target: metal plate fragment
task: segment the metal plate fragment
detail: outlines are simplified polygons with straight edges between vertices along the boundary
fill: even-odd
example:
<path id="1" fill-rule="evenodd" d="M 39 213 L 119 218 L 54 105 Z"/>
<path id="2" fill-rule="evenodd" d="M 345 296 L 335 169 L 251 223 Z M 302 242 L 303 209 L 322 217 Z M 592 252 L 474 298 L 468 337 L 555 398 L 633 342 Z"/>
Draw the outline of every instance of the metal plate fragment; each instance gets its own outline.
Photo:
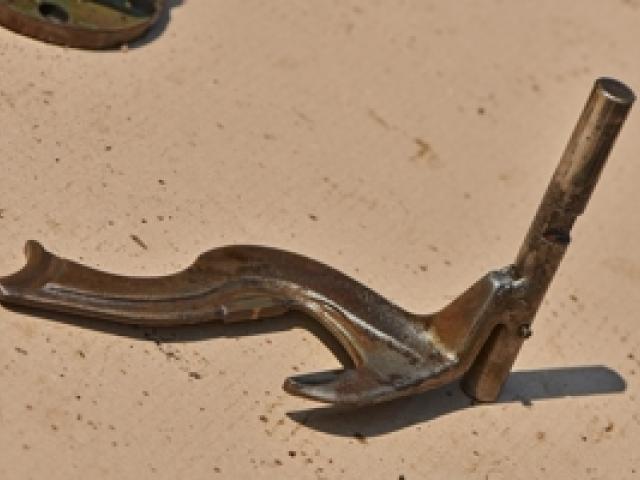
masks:
<path id="1" fill-rule="evenodd" d="M 0 24 L 16 32 L 47 42 L 76 48 L 99 49 L 117 47 L 137 39 L 156 23 L 159 18 L 164 0 L 0 0 Z"/>

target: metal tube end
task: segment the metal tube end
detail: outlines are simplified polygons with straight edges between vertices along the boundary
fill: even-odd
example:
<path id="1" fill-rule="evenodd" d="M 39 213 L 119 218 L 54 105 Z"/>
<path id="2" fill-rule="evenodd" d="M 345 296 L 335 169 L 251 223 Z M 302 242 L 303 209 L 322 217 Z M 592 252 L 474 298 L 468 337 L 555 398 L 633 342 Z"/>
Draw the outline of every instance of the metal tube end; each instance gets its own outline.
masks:
<path id="1" fill-rule="evenodd" d="M 632 89 L 625 84 L 613 78 L 606 77 L 598 78 L 595 83 L 597 91 L 610 100 L 620 104 L 629 105 L 633 104 L 636 98 L 636 97 Z"/>

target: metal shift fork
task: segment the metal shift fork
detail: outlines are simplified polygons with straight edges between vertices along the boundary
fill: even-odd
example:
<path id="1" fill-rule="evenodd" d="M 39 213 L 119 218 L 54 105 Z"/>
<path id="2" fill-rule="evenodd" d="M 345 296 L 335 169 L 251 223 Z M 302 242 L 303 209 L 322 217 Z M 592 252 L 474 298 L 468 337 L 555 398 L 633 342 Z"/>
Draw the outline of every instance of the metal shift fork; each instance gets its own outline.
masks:
<path id="1" fill-rule="evenodd" d="M 27 265 L 15 274 L 0 279 L 0 302 L 99 318 L 120 323 L 153 326 L 189 325 L 213 321 L 232 322 L 255 320 L 279 315 L 291 310 L 299 310 L 319 321 L 342 345 L 353 361 L 353 368 L 292 376 L 285 381 L 284 389 L 291 394 L 337 404 L 365 405 L 425 391 L 462 377 L 463 389 L 479 401 L 495 401 L 525 339 L 531 335 L 531 324 L 569 243 L 572 225 L 583 212 L 620 129 L 635 98 L 631 89 L 614 79 L 599 78 L 595 85 L 513 265 L 489 273 L 438 313 L 421 315 L 407 312 L 341 272 L 303 256 L 271 248 L 256 246 L 233 246 L 215 249 L 203 254 L 187 269 L 165 277 L 139 278 L 105 273 L 49 253 L 36 241 L 26 242 Z"/>

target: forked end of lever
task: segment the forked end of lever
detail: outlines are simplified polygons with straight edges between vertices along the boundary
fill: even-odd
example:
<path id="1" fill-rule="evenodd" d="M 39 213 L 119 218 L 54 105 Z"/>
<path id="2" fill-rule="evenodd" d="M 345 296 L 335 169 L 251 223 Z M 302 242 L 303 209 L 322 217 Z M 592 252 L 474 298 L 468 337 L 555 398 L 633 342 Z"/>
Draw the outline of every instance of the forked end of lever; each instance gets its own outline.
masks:
<path id="1" fill-rule="evenodd" d="M 305 398 L 327 403 L 356 406 L 386 401 L 396 397 L 402 396 L 401 390 L 396 389 L 390 384 L 381 383 L 374 374 L 363 368 L 350 368 L 341 370 L 333 370 L 297 375 L 286 379 L 284 383 L 283 388 L 287 393 Z"/>
<path id="2" fill-rule="evenodd" d="M 30 240 L 25 243 L 24 250 L 26 261 L 25 265 L 18 271 L 10 275 L 0 278 L 0 301 L 8 297 L 13 297 L 25 290 L 46 283 L 48 269 L 53 257 L 40 243 L 34 240 Z"/>

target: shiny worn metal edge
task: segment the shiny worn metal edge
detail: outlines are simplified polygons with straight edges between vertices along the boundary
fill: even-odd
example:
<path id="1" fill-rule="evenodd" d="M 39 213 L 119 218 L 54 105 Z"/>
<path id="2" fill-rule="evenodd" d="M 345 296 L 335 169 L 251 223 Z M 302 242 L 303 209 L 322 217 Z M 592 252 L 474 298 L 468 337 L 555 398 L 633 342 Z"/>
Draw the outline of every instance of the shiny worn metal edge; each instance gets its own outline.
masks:
<path id="1" fill-rule="evenodd" d="M 139 19 L 110 5 L 116 0 L 87 0 L 80 2 L 76 0 L 0 0 L 0 25 L 20 34 L 50 43 L 74 48 L 93 49 L 105 49 L 122 46 L 143 36 L 160 18 L 164 5 L 164 0 L 149 0 L 149 5 L 153 7 L 153 11 Z M 85 15 L 91 19 L 83 19 L 79 22 L 74 22 L 74 13 L 94 8 L 97 6 L 108 13 L 112 10 L 107 21 L 95 12 Z M 39 13 L 39 9 L 43 4 L 61 9 L 66 15 L 62 20 L 56 16 L 46 17 Z M 115 26 L 113 18 L 116 13 L 122 20 L 122 26 Z"/>
<path id="2" fill-rule="evenodd" d="M 230 322 L 251 321 L 280 315 L 291 310 L 301 311 L 318 321 L 336 338 L 351 358 L 354 366 L 340 370 L 299 375 L 287 379 L 283 387 L 289 393 L 321 401 L 340 404 L 366 405 L 428 390 L 463 377 L 463 389 L 479 401 L 495 401 L 525 339 L 531 335 L 531 323 L 570 242 L 570 231 L 576 219 L 584 210 L 616 138 L 635 98 L 632 90 L 614 79 L 598 78 L 577 125 L 513 265 L 488 273 L 440 312 L 423 315 L 407 312 L 353 279 L 324 264 L 290 252 L 260 246 L 233 246 L 215 249 L 201 255 L 190 267 L 169 276 L 148 278 L 130 277 L 102 272 L 52 254 L 35 241 L 26 242 L 27 265 L 19 272 L 0 279 L 0 302 L 93 317 L 121 323 L 154 326 L 187 325 L 213 321 Z"/>

